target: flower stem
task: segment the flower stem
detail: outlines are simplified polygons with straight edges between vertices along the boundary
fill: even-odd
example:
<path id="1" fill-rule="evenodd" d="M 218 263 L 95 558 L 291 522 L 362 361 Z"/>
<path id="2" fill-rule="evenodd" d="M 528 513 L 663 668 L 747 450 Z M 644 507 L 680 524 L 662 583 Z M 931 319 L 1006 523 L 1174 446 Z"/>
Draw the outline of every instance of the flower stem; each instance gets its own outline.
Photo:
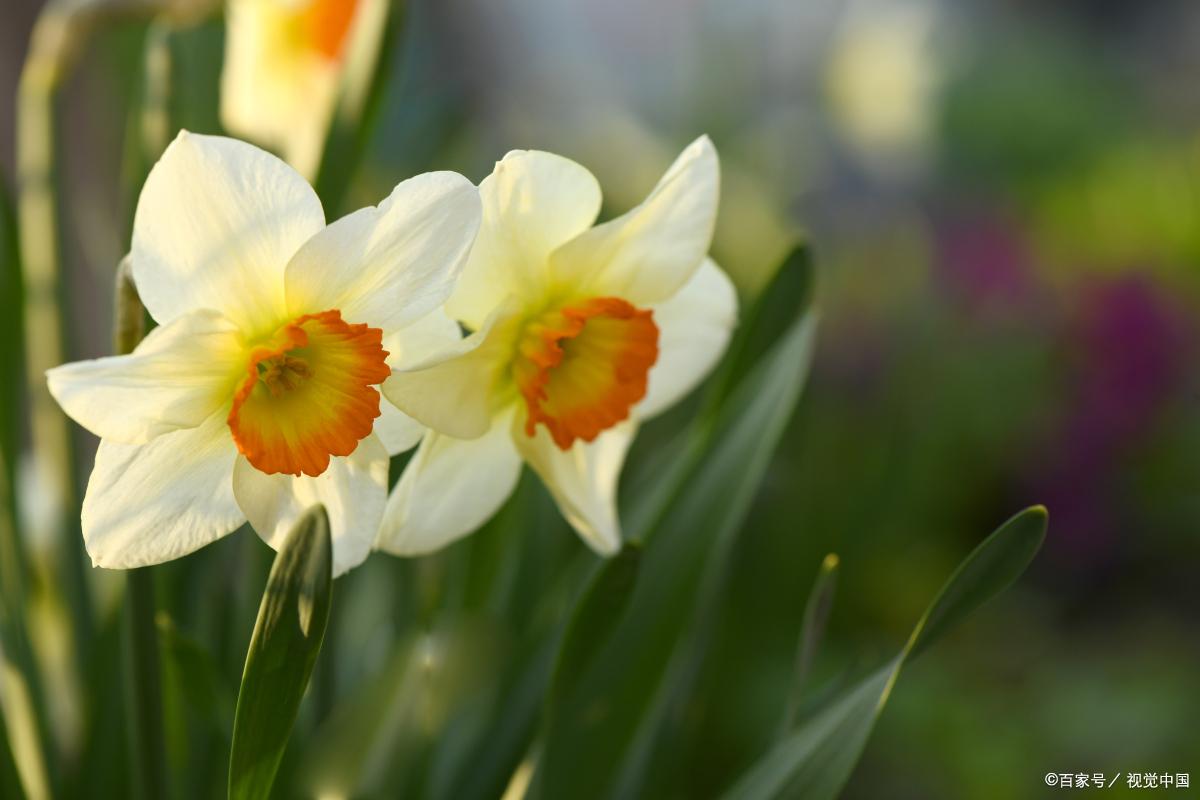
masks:
<path id="1" fill-rule="evenodd" d="M 155 587 L 151 567 L 127 570 L 127 589 L 125 606 L 126 698 L 130 724 L 132 769 L 142 798 L 164 798 L 168 792 L 161 678 L 161 664 L 156 617 Z M 132 278 L 130 258 L 126 256 L 119 264 L 114 291 L 114 349 L 119 354 L 131 353 L 142 338 L 144 330 L 144 310 Z"/>
<path id="2" fill-rule="evenodd" d="M 155 616 L 155 590 L 151 567 L 127 570 L 126 617 L 125 621 L 126 667 L 126 697 L 132 744 L 130 752 L 135 783 L 142 798 L 166 798 L 168 791 L 159 645 Z"/>

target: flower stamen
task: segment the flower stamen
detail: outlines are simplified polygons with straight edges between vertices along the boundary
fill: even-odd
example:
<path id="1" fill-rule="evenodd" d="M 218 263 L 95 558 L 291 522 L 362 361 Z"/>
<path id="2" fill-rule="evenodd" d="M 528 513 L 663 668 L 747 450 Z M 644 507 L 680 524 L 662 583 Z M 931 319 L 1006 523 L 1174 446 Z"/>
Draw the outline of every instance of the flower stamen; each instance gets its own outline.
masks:
<path id="1" fill-rule="evenodd" d="M 312 373 L 305 361 L 287 354 L 282 354 L 257 364 L 259 380 L 263 382 L 273 397 L 280 397 L 284 392 L 296 390 L 306 378 L 311 377 Z"/>

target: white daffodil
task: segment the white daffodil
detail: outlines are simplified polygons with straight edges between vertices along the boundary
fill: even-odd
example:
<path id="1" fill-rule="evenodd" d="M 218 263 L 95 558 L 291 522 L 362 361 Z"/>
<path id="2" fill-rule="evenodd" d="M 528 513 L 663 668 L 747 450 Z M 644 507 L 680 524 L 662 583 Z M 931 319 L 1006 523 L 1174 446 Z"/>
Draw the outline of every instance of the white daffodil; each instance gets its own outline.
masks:
<path id="1" fill-rule="evenodd" d="M 709 139 L 701 138 L 683 152 L 642 204 L 619 218 L 593 227 L 602 200 L 599 185 L 585 167 L 545 152 L 523 151 L 508 154 L 480 186 L 484 223 L 447 311 L 474 332 L 458 345 L 456 357 L 393 375 L 382 389 L 402 410 L 433 428 L 419 446 L 389 501 L 377 547 L 400 555 L 429 552 L 474 530 L 495 512 L 515 487 L 523 460 L 538 473 L 572 526 L 599 554 L 615 553 L 621 542 L 615 499 L 618 476 L 638 422 L 670 406 L 705 376 L 724 351 L 736 317 L 736 295 L 726 275 L 707 256 L 717 210 L 720 168 Z"/>
<path id="2" fill-rule="evenodd" d="M 231 0 L 227 1 L 225 57 L 221 82 L 221 122 L 229 132 L 277 149 L 301 173 L 312 180 L 317 169 L 337 99 L 340 81 L 354 46 L 366 32 L 361 27 L 381 24 L 377 0 Z"/>
<path id="3" fill-rule="evenodd" d="M 422 433 L 420 426 L 380 399 L 376 386 L 388 377 L 392 367 L 419 360 L 461 334 L 439 308 L 450 295 L 480 223 L 480 201 L 474 185 L 455 173 L 430 173 L 405 181 L 378 207 L 362 209 L 326 226 L 320 201 L 305 180 L 279 159 L 241 141 L 183 133 L 171 144 L 148 176 L 136 209 L 131 254 L 132 273 L 142 301 L 158 325 L 131 354 L 69 364 L 48 372 L 49 390 L 68 414 L 101 439 L 82 509 L 82 530 L 95 565 L 128 569 L 186 555 L 249 521 L 265 542 L 277 548 L 296 517 L 312 503 L 324 503 L 330 515 L 336 575 L 367 557 L 387 499 L 388 455 L 413 445 Z"/>

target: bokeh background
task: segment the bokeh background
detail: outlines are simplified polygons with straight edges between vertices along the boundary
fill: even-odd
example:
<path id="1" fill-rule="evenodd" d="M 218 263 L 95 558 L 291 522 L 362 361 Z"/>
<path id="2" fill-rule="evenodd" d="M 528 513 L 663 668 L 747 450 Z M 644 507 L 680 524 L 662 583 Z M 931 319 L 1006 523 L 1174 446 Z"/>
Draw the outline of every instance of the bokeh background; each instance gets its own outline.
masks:
<path id="1" fill-rule="evenodd" d="M 400 178 L 432 168 L 456 169 L 478 182 L 509 148 L 545 148 L 576 158 L 601 178 L 608 215 L 636 204 L 680 148 L 701 132 L 711 135 L 723 159 L 723 199 L 714 255 L 749 297 L 798 236 L 816 252 L 821 330 L 809 386 L 735 550 L 697 700 L 688 707 L 677 761 L 661 767 L 687 798 L 713 796 L 771 739 L 764 727 L 790 680 L 798 621 L 816 566 L 828 551 L 840 555 L 842 569 L 821 672 L 874 662 L 893 653 L 945 576 L 986 533 L 1022 506 L 1044 502 L 1052 515 L 1046 547 L 1024 579 L 903 676 L 845 796 L 857 798 L 995 798 L 1041 796 L 1044 772 L 1189 772 L 1200 786 L 1200 265 L 1200 6 L 1191 1 L 946 0 L 613 0 L 609 2 L 412 2 L 365 159 L 350 185 L 349 204 L 376 203 Z M 140 84 L 143 22 L 107 28 L 89 47 L 63 98 L 64 211 L 72 359 L 108 353 L 111 276 L 126 246 L 132 196 L 122 179 Z M 177 31 L 174 45 L 192 95 L 178 102 L 179 125 L 214 133 L 222 28 L 211 19 Z M 5 0 L 0 36 L 0 169 L 12 191 L 14 89 L 38 2 Z M 342 583 L 353 610 L 395 600 L 387 557 L 377 557 Z M 338 673 L 345 685 L 370 672 L 371 611 L 342 626 L 342 646 L 364 659 Z M 582 547 L 557 527 L 549 538 L 560 551 Z M 195 560 L 226 557 L 238 546 L 223 543 Z M 36 490 L 25 491 L 23 513 L 38 513 Z M 241 654 L 232 646 L 227 670 L 236 682 Z M 420 584 L 433 566 L 405 565 Z M 94 442 L 79 434 L 85 468 Z"/>

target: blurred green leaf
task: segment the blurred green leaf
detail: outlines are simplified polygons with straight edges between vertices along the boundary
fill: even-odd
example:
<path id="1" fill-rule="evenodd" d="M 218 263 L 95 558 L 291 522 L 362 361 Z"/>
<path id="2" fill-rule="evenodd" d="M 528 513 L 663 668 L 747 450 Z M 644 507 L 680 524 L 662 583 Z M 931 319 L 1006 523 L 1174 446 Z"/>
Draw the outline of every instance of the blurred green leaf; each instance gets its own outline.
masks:
<path id="1" fill-rule="evenodd" d="M 229 774 L 229 798 L 260 800 L 268 796 L 323 639 L 330 609 L 332 586 L 332 556 L 328 517 L 323 506 L 315 506 L 297 522 L 276 557 L 267 582 L 246 661 L 235 713 Z"/>
<path id="2" fill-rule="evenodd" d="M 622 518 L 626 539 L 641 541 L 659 520 L 665 508 L 677 495 L 709 445 L 723 403 L 751 369 L 812 303 L 814 292 L 815 271 L 810 249 L 801 243 L 780 264 L 767 286 L 744 313 L 726 354 L 709 383 L 710 387 L 700 411 L 694 413 L 692 423 L 655 445 L 641 461 L 632 463 L 622 482 L 631 489 L 622 499 Z"/>
<path id="3" fill-rule="evenodd" d="M 610 638 L 628 607 L 632 590 L 636 583 L 640 563 L 641 547 L 635 544 L 627 544 L 616 556 L 603 563 L 580 598 L 564 633 L 546 703 L 551 712 L 576 689 L 579 677 Z"/>
<path id="4" fill-rule="evenodd" d="M 712 429 L 697 461 L 674 488 L 672 499 L 649 534 L 629 609 L 604 647 L 575 680 L 573 689 L 559 698 L 546 729 L 542 754 L 530 796 L 579 798 L 635 795 L 674 691 L 689 681 L 674 681 L 671 670 L 693 668 L 697 628 L 709 618 L 730 550 L 797 402 L 806 377 L 816 325 L 808 310 L 809 282 L 795 281 L 788 292 L 761 302 L 749 317 L 724 373 L 728 380 L 744 375 L 724 396 L 714 420 L 697 422 Z M 758 339 L 755 319 L 764 308 L 790 304 L 790 320 L 769 344 Z M 773 286 L 802 271 L 806 258 L 789 258 Z"/>
<path id="5" fill-rule="evenodd" d="M 513 773 L 525 755 L 537 729 L 547 684 L 551 678 L 557 642 L 555 637 L 548 637 L 512 671 L 515 677 L 502 681 L 497 687 L 496 700 L 489 708 L 483 724 L 471 729 L 472 736 L 464 736 L 452 726 L 440 737 L 436 778 L 431 787 L 430 796 L 439 800 L 485 800 L 502 796 Z"/>
<path id="6" fill-rule="evenodd" d="M 5 453 L 0 450 L 0 697 L 4 698 L 2 720 L 8 746 L 25 795 L 31 798 L 47 798 L 53 796 L 53 784 L 46 757 L 50 751 L 38 675 L 25 623 L 26 591 L 23 574 L 26 562 L 21 545 L 11 493 L 12 484 Z"/>
<path id="7" fill-rule="evenodd" d="M 129 753 L 131 772 L 135 776 L 139 798 L 155 798 L 167 796 L 169 779 L 163 723 L 162 679 L 162 664 L 155 620 L 156 594 L 153 572 L 149 566 L 125 571 L 126 594 L 123 606 L 123 638 L 125 693 L 128 715 Z"/>
<path id="8" fill-rule="evenodd" d="M 768 285 L 756 299 L 748 313 L 744 313 L 737 333 L 730 344 L 729 353 L 718 376 L 719 389 L 714 394 L 714 402 L 726 399 L 729 393 L 744 380 L 747 374 L 796 322 L 798 309 L 807 309 L 812 306 L 815 296 L 816 273 L 811 248 L 802 242 L 796 246 L 780 264 Z"/>
<path id="9" fill-rule="evenodd" d="M 785 734 L 794 727 L 797 719 L 806 682 L 811 666 L 821 642 L 832 606 L 839 560 L 836 554 L 830 553 L 822 561 L 806 602 L 798 646 L 792 693 L 789 698 L 782 722 L 782 730 Z"/>
<path id="10" fill-rule="evenodd" d="M 213 658 L 203 646 L 180 630 L 168 616 L 160 614 L 157 621 L 165 669 L 169 678 L 191 710 L 207 723 L 213 732 L 228 740 L 234 716 L 235 703 L 231 688 L 220 673 Z"/>
<path id="11" fill-rule="evenodd" d="M 920 653 L 985 602 L 1011 585 L 1024 571 L 1038 551 L 1044 538 L 1047 519 L 1046 510 L 1038 505 L 1016 515 L 981 543 L 959 566 L 917 624 L 903 650 L 894 659 L 794 731 L 747 771 L 725 796 L 726 800 L 759 800 L 778 797 L 816 799 L 837 797 L 857 762 L 906 660 Z"/>
<path id="12" fill-rule="evenodd" d="M 16 226 L 5 177 L 0 173 L 0 298 L 5 302 L 0 311 L 0 362 L 4 371 L 0 376 L 0 658 L 0 696 L 5 697 L 3 720 L 8 745 L 25 794 L 31 797 L 50 797 L 53 787 L 46 755 L 50 752 L 41 687 L 26 627 L 28 557 L 18 526 L 14 467 L 18 459 L 23 381 L 22 287 Z"/>
<path id="13" fill-rule="evenodd" d="M 23 327 L 22 316 L 23 298 L 22 279 L 19 259 L 16 223 L 5 177 L 0 172 L 0 298 L 4 299 L 0 307 L 0 361 L 3 371 L 0 375 L 0 455 L 11 465 L 16 464 L 17 453 L 20 431 L 20 407 L 23 384 Z"/>

